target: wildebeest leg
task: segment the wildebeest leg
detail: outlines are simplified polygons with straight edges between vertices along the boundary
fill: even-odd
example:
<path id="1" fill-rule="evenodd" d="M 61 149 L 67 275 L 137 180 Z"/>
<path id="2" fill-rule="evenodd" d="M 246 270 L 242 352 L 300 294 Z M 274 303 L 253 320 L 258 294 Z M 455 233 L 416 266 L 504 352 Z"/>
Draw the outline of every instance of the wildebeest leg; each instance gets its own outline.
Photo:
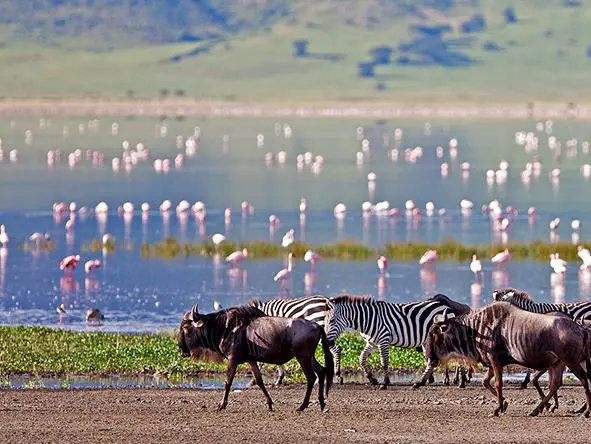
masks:
<path id="1" fill-rule="evenodd" d="M 458 365 L 456 368 L 454 377 L 453 382 L 454 385 L 458 385 L 459 388 L 465 388 L 467 380 L 465 367 L 462 365 Z"/>
<path id="2" fill-rule="evenodd" d="M 444 385 L 448 385 L 450 384 L 449 369 L 449 368 L 446 364 L 445 368 Z M 455 375 L 454 378 L 454 382 L 456 378 L 456 376 Z"/>
<path id="3" fill-rule="evenodd" d="M 389 343 L 381 343 L 379 346 L 380 350 L 381 360 L 383 371 L 383 382 L 379 389 L 385 390 L 390 383 L 389 376 Z"/>
<path id="4" fill-rule="evenodd" d="M 277 387 L 281 386 L 284 378 L 285 376 L 285 370 L 284 366 L 280 365 L 278 367 L 278 377 L 274 385 Z"/>
<path id="5" fill-rule="evenodd" d="M 550 399 L 554 397 L 562 384 L 562 376 L 565 365 L 559 361 L 558 363 L 548 369 L 550 377 L 550 384 L 548 393 L 530 414 L 530 416 L 537 416 L 544 408 Z"/>
<path id="6" fill-rule="evenodd" d="M 225 381 L 224 382 L 224 396 L 222 402 L 218 406 L 217 410 L 219 411 L 225 409 L 227 405 L 228 399 L 229 394 L 234 377 L 236 372 L 237 366 L 237 362 L 231 355 L 228 359 L 228 364 Z"/>
<path id="7" fill-rule="evenodd" d="M 313 356 L 313 365 L 314 371 L 318 377 L 318 391 L 319 389 L 318 398 L 319 404 L 322 411 L 324 411 L 325 405 L 324 391 L 325 375 L 326 377 L 324 368 L 318 362 Z"/>
<path id="8" fill-rule="evenodd" d="M 540 370 L 535 372 L 531 380 L 532 384 L 536 389 L 539 395 L 540 399 L 545 399 L 545 394 L 541 388 L 539 384 L 539 379 L 547 370 Z M 552 412 L 554 412 L 558 406 L 558 398 L 557 393 L 554 398 L 554 405 L 550 405 L 550 403 L 546 404 L 544 407 Z"/>
<path id="9" fill-rule="evenodd" d="M 370 354 L 374 351 L 375 347 L 372 343 L 367 342 L 365 346 L 360 355 L 360 365 L 365 373 L 368 380 L 371 385 L 377 385 L 378 383 L 377 379 L 373 376 L 370 370 L 367 365 L 367 359 Z"/>
<path id="10" fill-rule="evenodd" d="M 482 385 L 492 393 L 495 397 L 497 396 L 497 392 L 490 382 L 493 377 L 493 371 L 491 367 L 488 367 L 486 371 L 483 376 L 482 383 Z"/>
<path id="11" fill-rule="evenodd" d="M 256 383 L 263 392 L 267 401 L 268 408 L 271 412 L 273 410 L 272 407 L 273 402 L 264 384 L 261 373 L 256 361 L 248 362 L 248 364 L 253 376 L 253 378 L 256 382 Z M 282 369 L 282 366 L 278 367 Z"/>
<path id="12" fill-rule="evenodd" d="M 305 396 L 303 401 L 301 405 L 295 410 L 299 411 L 303 411 L 309 404 L 311 394 L 316 378 L 313 366 L 313 355 L 296 355 L 296 358 L 299 363 L 306 378 L 307 384 Z"/>
<path id="13" fill-rule="evenodd" d="M 343 378 L 341 374 L 341 348 L 339 345 L 335 344 L 330 350 L 334 357 L 335 375 L 338 379 L 339 380 L 339 384 L 343 384 Z"/>
<path id="14" fill-rule="evenodd" d="M 591 413 L 591 391 L 589 385 L 589 379 L 587 374 L 580 365 L 569 365 L 568 366 L 572 372 L 580 381 L 585 391 L 586 399 L 586 404 L 583 404 L 579 409 L 575 410 L 575 413 L 582 413 L 584 417 L 589 417 Z"/>
<path id="15" fill-rule="evenodd" d="M 525 377 L 520 386 L 521 389 L 526 389 L 530 381 L 531 374 L 532 370 L 528 368 L 527 370 L 526 368 L 526 373 Z"/>

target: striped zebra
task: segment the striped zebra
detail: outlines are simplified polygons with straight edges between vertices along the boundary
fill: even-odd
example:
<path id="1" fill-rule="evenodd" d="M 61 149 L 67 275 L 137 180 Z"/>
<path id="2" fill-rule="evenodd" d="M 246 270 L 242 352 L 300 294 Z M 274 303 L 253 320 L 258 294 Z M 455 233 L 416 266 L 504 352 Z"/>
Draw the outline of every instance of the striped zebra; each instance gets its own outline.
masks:
<path id="1" fill-rule="evenodd" d="M 577 322 L 591 321 L 591 301 L 581 301 L 573 303 L 538 303 L 534 302 L 530 295 L 525 292 L 512 288 L 493 291 L 493 299 L 496 301 L 504 301 L 509 302 L 518 307 L 524 310 L 536 313 L 545 314 L 555 312 L 560 312 L 565 314 Z"/>
<path id="2" fill-rule="evenodd" d="M 253 298 L 250 304 L 258 308 L 266 314 L 270 316 L 298 318 L 304 319 L 316 323 L 324 329 L 327 309 L 329 308 L 328 299 L 320 295 L 288 299 L 273 299 L 266 301 L 259 301 Z M 331 347 L 331 352 L 334 356 L 335 376 L 339 378 L 339 382 L 342 383 L 343 379 L 341 375 L 340 358 L 341 360 L 341 347 L 334 343 Z M 285 375 L 285 370 L 283 366 L 279 366 L 279 374 L 275 384 L 277 386 L 281 385 Z"/>
<path id="3" fill-rule="evenodd" d="M 427 338 L 427 334 L 435 316 L 442 313 L 446 310 L 450 311 L 450 307 L 434 298 L 425 301 L 403 304 L 391 303 L 383 301 L 378 301 L 368 296 L 356 296 L 344 294 L 328 299 L 332 307 L 327 313 L 326 323 L 325 327 L 329 344 L 334 344 L 339 335 L 345 331 L 351 329 L 359 331 L 366 342 L 365 346 L 360 356 L 360 364 L 371 384 L 376 386 L 378 382 L 367 365 L 367 358 L 375 349 L 379 348 L 384 377 L 381 388 L 385 389 L 390 382 L 388 369 L 389 363 L 389 345 L 407 348 L 420 348 Z"/>
<path id="4" fill-rule="evenodd" d="M 507 288 L 493 291 L 493 300 L 509 302 L 513 305 L 527 311 L 541 314 L 545 314 L 559 312 L 564 314 L 577 322 L 582 323 L 586 321 L 591 321 L 591 301 L 581 301 L 573 303 L 538 303 L 534 302 L 530 295 L 520 290 L 513 288 Z M 527 369 L 525 377 L 521 384 L 521 388 L 525 389 L 531 380 L 531 370 Z"/>

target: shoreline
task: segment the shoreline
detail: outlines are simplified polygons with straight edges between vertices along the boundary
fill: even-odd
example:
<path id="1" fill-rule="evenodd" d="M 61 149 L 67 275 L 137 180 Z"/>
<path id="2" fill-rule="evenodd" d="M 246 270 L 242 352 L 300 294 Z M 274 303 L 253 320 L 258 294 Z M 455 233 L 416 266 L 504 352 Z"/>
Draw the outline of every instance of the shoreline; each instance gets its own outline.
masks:
<path id="1" fill-rule="evenodd" d="M 575 104 L 564 102 L 531 102 L 488 104 L 473 102 L 428 103 L 420 102 L 414 104 L 407 102 L 394 103 L 345 101 L 341 102 L 236 102 L 209 100 L 180 99 L 154 100 L 81 99 L 30 99 L 2 98 L 0 102 L 0 115 L 5 116 L 39 115 L 62 116 L 147 116 L 190 117 L 206 116 L 215 117 L 258 117 L 333 118 L 373 118 L 377 119 L 398 118 L 519 119 L 565 119 L 591 120 L 591 104 Z"/>

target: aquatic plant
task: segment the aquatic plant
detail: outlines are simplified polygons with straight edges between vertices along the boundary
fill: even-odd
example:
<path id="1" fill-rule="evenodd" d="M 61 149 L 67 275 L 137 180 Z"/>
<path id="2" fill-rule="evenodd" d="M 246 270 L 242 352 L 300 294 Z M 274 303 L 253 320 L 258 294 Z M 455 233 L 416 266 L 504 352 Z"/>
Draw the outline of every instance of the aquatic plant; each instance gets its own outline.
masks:
<path id="1" fill-rule="evenodd" d="M 452 239 L 447 239 L 442 242 L 433 244 L 422 242 L 399 242 L 389 243 L 380 248 L 374 248 L 362 243 L 353 241 L 341 241 L 330 244 L 313 245 L 303 242 L 294 242 L 288 249 L 282 248 L 279 244 L 266 241 L 234 242 L 225 241 L 217 247 L 211 241 L 195 244 L 180 242 L 171 237 L 154 244 L 142 243 L 141 248 L 142 257 L 172 259 L 181 256 L 187 257 L 194 256 L 213 256 L 217 254 L 224 257 L 237 250 L 248 249 L 250 259 L 263 259 L 280 257 L 291 251 L 295 259 L 303 259 L 305 252 L 311 248 L 326 259 L 341 260 L 365 260 L 384 255 L 389 259 L 406 261 L 417 260 L 428 250 L 433 249 L 437 250 L 440 260 L 468 262 L 474 254 L 483 259 L 488 259 L 507 247 L 511 251 L 514 260 L 548 261 L 551 253 L 558 252 L 564 260 L 577 261 L 577 247 L 570 242 L 554 243 L 540 241 L 526 242 L 514 242 L 506 245 L 488 244 L 463 244 Z M 587 248 L 591 248 L 591 244 L 581 244 Z"/>
<path id="2" fill-rule="evenodd" d="M 155 334 L 117 334 L 98 332 L 80 332 L 42 327 L 0 327 L 0 350 L 3 350 L 0 361 L 0 376 L 4 377 L 12 375 L 24 374 L 40 376 L 85 375 L 157 374 L 161 377 L 188 376 L 223 373 L 226 364 L 195 362 L 180 357 L 174 332 Z M 345 334 L 337 341 L 343 349 L 342 358 L 342 367 L 345 372 L 359 371 L 358 357 L 365 343 L 358 334 Z M 392 369 L 418 369 L 424 365 L 422 354 L 412 349 L 390 348 L 390 365 Z M 379 354 L 375 353 L 369 358 L 369 365 L 376 369 L 380 369 Z M 296 372 L 294 378 L 299 378 L 300 368 L 294 360 L 287 364 L 289 372 Z M 275 366 L 264 366 L 265 372 L 274 374 Z M 317 358 L 322 362 L 320 347 Z M 247 369 L 243 365 L 242 372 Z"/>
<path id="3" fill-rule="evenodd" d="M 113 240 L 109 240 L 105 243 L 102 242 L 102 240 L 94 239 L 89 243 L 83 243 L 81 247 L 81 252 L 92 252 L 94 253 L 99 251 L 103 251 L 109 254 L 113 254 L 115 251 L 115 243 Z"/>

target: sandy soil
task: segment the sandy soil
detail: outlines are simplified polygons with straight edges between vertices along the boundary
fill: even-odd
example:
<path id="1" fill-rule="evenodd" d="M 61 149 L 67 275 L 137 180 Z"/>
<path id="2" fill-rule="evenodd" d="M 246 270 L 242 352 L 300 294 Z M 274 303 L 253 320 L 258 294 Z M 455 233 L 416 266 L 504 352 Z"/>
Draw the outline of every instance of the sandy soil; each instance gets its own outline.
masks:
<path id="1" fill-rule="evenodd" d="M 48 99 L 0 99 L 0 115 L 12 116 L 19 115 L 34 115 L 111 116 L 119 115 L 152 116 L 215 116 L 238 117 L 242 116 L 259 117 L 350 117 L 384 119 L 389 118 L 501 118 L 506 119 L 541 118 L 564 119 L 573 118 L 587 120 L 591 119 L 591 104 L 579 104 L 572 106 L 566 103 L 536 103 L 531 106 L 527 103 L 499 104 L 486 102 L 456 103 L 369 103 L 362 102 L 292 103 L 248 103 L 209 101 L 199 101 L 188 99 L 150 100 L 49 99 Z"/>
<path id="2" fill-rule="evenodd" d="M 339 443 L 344 442 L 438 442 L 504 442 L 589 442 L 590 420 L 569 412 L 583 401 L 582 388 L 571 386 L 561 388 L 560 408 L 555 412 L 532 418 L 527 416 L 537 399 L 535 391 L 508 387 L 505 394 L 510 404 L 507 413 L 497 418 L 488 418 L 493 408 L 493 398 L 476 384 L 464 390 L 453 387 L 433 386 L 418 390 L 398 386 L 383 392 L 364 385 L 347 384 L 335 387 L 328 401 L 329 411 L 322 414 L 316 404 L 301 413 L 294 411 L 303 396 L 304 386 L 296 385 L 270 390 L 276 410 L 268 413 L 259 388 L 231 393 L 228 410 L 217 413 L 215 408 L 222 394 L 220 390 L 147 389 L 46 390 L 0 390 L 0 443 L 59 443 L 74 442 L 97 443 L 131 442 L 138 443 L 297 442 Z"/>

